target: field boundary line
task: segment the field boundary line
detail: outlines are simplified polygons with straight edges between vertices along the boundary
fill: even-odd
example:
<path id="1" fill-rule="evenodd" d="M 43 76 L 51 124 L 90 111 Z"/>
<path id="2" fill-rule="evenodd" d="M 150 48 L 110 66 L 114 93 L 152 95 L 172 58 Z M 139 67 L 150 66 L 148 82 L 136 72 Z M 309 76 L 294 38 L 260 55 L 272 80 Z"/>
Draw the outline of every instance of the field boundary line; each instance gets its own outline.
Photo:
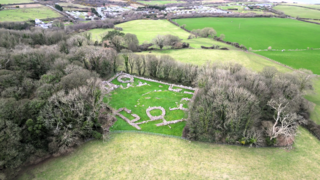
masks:
<path id="1" fill-rule="evenodd" d="M 290 146 L 253 146 L 247 145 L 235 144 L 221 143 L 215 142 L 211 142 L 196 140 L 190 140 L 184 137 L 177 136 L 164 134 L 151 132 L 142 131 L 132 130 L 112 130 L 114 131 L 110 131 L 109 134 L 113 134 L 130 133 L 143 134 L 150 135 L 161 136 L 170 138 L 174 138 L 183 140 L 191 142 L 198 142 L 211 144 L 222 145 L 235 146 L 251 148 L 285 148 L 292 147 Z"/>

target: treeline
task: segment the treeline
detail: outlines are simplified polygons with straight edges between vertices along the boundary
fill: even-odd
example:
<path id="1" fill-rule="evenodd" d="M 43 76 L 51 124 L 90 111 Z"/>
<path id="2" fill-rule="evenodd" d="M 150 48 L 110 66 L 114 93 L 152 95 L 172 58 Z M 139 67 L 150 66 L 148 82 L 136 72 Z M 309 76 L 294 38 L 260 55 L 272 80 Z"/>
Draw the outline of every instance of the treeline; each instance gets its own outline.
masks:
<path id="1" fill-rule="evenodd" d="M 90 46 L 91 42 L 85 37 L 88 41 L 81 43 L 75 43 L 73 39 L 62 33 L 56 38 L 51 39 L 56 32 L 33 32 L 29 31 L 13 32 L 9 30 L 1 33 L 1 39 L 12 39 L 10 46 L 5 45 L 0 48 L 0 165 L 0 171 L 9 177 L 14 177 L 22 165 L 36 163 L 49 156 L 68 152 L 89 138 L 101 138 L 103 133 L 115 119 L 112 115 L 111 111 L 102 100 L 104 96 L 104 89 L 101 85 L 101 78 L 110 77 L 114 72 L 113 64 L 117 58 L 115 50 L 106 50 L 99 47 Z M 69 49 L 68 54 L 59 50 L 66 43 Z M 34 48 L 28 44 L 41 44 L 41 46 Z"/>
<path id="2" fill-rule="evenodd" d="M 200 69 L 197 78 L 194 82 L 199 89 L 191 106 L 189 111 L 190 115 L 183 135 L 193 140 L 214 142 L 246 144 L 263 146 L 270 145 L 286 146 L 292 144 L 299 124 L 305 124 L 309 116 L 310 103 L 303 98 L 304 93 L 312 89 L 312 72 L 305 70 L 296 71 L 291 73 L 280 73 L 275 68 L 265 67 L 262 72 L 258 73 L 250 71 L 239 65 L 230 65 L 226 64 L 222 65 L 212 65 L 208 64 Z"/>

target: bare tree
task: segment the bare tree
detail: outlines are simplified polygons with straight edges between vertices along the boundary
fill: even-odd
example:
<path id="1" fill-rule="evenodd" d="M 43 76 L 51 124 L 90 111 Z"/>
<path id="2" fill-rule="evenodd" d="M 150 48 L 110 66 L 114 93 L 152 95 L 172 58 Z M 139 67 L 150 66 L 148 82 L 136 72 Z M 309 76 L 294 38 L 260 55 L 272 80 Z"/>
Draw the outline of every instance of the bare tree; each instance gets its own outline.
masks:
<path id="1" fill-rule="evenodd" d="M 291 113 L 287 110 L 289 102 L 283 98 L 281 98 L 277 100 L 271 99 L 267 104 L 275 110 L 274 120 L 275 120 L 271 130 L 268 131 L 268 135 L 270 136 L 270 140 L 271 140 L 280 136 L 284 136 L 287 143 L 288 145 L 288 139 L 292 140 L 292 137 L 296 136 L 297 132 L 298 125 L 298 121 L 302 119 L 302 117 L 297 115 L 296 113 Z"/>
<path id="2" fill-rule="evenodd" d="M 152 41 L 152 43 L 156 45 L 157 46 L 162 50 L 163 46 L 164 48 L 165 42 L 165 36 L 163 35 L 157 35 Z"/>

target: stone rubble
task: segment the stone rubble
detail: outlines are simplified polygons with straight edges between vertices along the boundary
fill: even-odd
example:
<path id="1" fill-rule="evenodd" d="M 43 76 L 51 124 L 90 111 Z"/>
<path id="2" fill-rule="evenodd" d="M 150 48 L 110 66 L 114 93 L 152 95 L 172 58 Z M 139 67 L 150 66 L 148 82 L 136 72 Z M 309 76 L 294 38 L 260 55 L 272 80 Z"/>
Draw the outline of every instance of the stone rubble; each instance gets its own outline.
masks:
<path id="1" fill-rule="evenodd" d="M 118 75 L 117 79 L 119 82 L 124 83 L 130 83 L 134 82 L 134 77 L 128 74 L 123 74 L 119 76 Z M 124 78 L 128 78 L 131 79 L 126 81 L 122 80 Z"/>
<path id="2" fill-rule="evenodd" d="M 126 89 L 130 87 L 134 87 L 130 83 L 134 82 L 134 78 L 135 78 L 147 81 L 159 83 L 169 85 L 168 91 L 181 92 L 183 88 L 184 89 L 192 90 L 196 91 L 194 93 L 186 91 L 184 91 L 184 93 L 189 94 L 196 94 L 198 90 L 197 88 L 194 88 L 181 85 L 176 85 L 163 82 L 147 78 L 131 75 L 124 73 L 120 72 L 122 73 L 118 73 L 113 77 L 107 81 L 103 81 L 102 84 L 107 91 L 110 92 L 115 89 L 118 88 Z M 171 124 L 179 123 L 180 122 L 185 121 L 185 119 L 174 120 L 172 121 L 167 121 L 164 119 L 166 112 L 164 108 L 160 106 L 158 107 L 150 107 L 150 105 L 148 109 L 147 107 L 146 113 L 150 119 L 151 120 L 143 121 L 138 123 L 134 123 L 140 120 L 140 116 L 136 114 L 131 114 L 132 111 L 124 107 L 125 108 L 120 108 L 114 113 L 123 119 L 129 124 L 139 130 L 141 130 L 141 129 L 138 125 L 146 123 L 151 121 L 160 120 L 161 120 L 162 118 L 163 122 L 155 125 L 158 126 L 163 126 Z M 159 116 L 152 116 L 149 112 L 156 109 L 162 110 L 162 114 Z M 125 88 L 121 85 L 119 86 L 111 83 L 116 77 L 118 81 L 122 83 L 128 83 L 126 88 Z M 178 102 L 177 104 L 178 107 L 174 108 L 169 108 L 169 110 L 179 110 L 188 111 L 188 109 L 183 107 L 183 103 L 178 106 Z M 120 113 L 121 111 L 125 111 L 126 113 L 130 114 L 135 118 L 132 120 L 130 120 L 121 114 Z M 146 83 L 147 82 L 143 83 L 139 81 L 138 87 L 146 85 L 150 85 Z M 182 98 L 181 101 L 185 100 L 186 101 L 190 101 L 195 98 L 194 97 L 193 95 L 192 99 L 186 98 Z M 173 85 L 174 86 L 178 87 L 182 89 L 173 89 Z M 124 81 L 123 78 L 128 78 L 131 80 Z M 143 96 L 152 92 L 154 92 L 153 91 L 145 93 L 145 94 L 141 95 Z M 147 100 L 151 97 L 146 97 Z M 160 85 L 159 85 L 159 87 L 164 87 Z M 162 90 L 158 90 L 159 93 Z M 157 98 L 155 99 L 159 99 L 161 98 Z M 157 92 L 157 90 L 154 91 Z M 137 107 L 137 105 L 134 106 Z M 139 102 L 138 105 L 140 104 Z"/>
<path id="3" fill-rule="evenodd" d="M 180 104 L 179 106 L 175 108 L 170 108 L 169 106 L 169 110 L 172 110 L 170 111 L 175 110 L 179 110 L 188 111 L 188 109 L 183 107 L 183 104 Z"/>

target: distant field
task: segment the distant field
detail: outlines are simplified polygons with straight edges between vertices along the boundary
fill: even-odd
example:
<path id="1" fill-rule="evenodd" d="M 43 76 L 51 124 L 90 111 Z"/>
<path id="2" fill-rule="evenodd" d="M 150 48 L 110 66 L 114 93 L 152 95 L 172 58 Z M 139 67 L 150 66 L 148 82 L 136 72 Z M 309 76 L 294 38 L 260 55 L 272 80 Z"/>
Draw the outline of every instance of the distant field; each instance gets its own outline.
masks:
<path id="1" fill-rule="evenodd" d="M 282 63 L 297 69 L 302 68 L 312 70 L 314 74 L 315 73 L 320 75 L 320 50 L 310 50 L 306 51 L 283 51 L 285 52 L 277 51 L 267 51 L 255 52 L 264 56 L 265 56 Z"/>
<path id="2" fill-rule="evenodd" d="M 231 9 L 235 9 L 235 8 L 239 10 L 229 10 L 236 13 L 249 13 L 264 14 L 274 14 L 270 12 L 265 12 L 262 10 L 245 10 L 243 6 L 219 6 L 218 8 L 225 10 Z"/>
<path id="3" fill-rule="evenodd" d="M 320 5 L 310 4 L 291 4 L 289 3 L 288 5 L 300 6 L 312 8 L 316 9 L 320 9 Z M 285 4 L 284 4 L 282 5 L 287 5 Z"/>
<path id="4" fill-rule="evenodd" d="M 81 5 L 81 4 L 67 3 L 58 3 L 59 5 L 63 7 L 72 6 L 82 8 L 90 8 L 87 6 Z"/>
<path id="5" fill-rule="evenodd" d="M 143 4 L 152 5 L 161 5 L 175 3 L 186 3 L 183 1 L 176 1 L 172 0 L 174 1 L 167 1 L 169 0 L 162 1 L 153 0 L 149 1 L 136 1 Z"/>
<path id="6" fill-rule="evenodd" d="M 320 142 L 311 134 L 304 129 L 300 127 L 301 132 L 297 138 L 293 150 L 288 150 L 281 148 L 252 148 L 236 146 L 221 145 L 197 142 L 192 142 L 179 139 L 144 134 L 130 133 L 112 134 L 110 140 L 105 142 L 99 141 L 91 141 L 80 147 L 75 152 L 68 155 L 52 159 L 29 170 L 18 179 L 23 180 L 28 180 L 32 179 L 37 180 L 72 179 L 182 179 L 272 179 L 318 179 L 320 170 L 319 162 Z"/>
<path id="7" fill-rule="evenodd" d="M 274 49 L 307 49 L 308 47 L 313 48 L 320 48 L 320 37 L 319 35 L 320 29 L 319 25 L 289 19 L 271 18 L 191 18 L 189 19 L 180 19 L 174 20 L 180 24 L 186 24 L 186 28 L 189 30 L 207 27 L 213 27 L 218 33 L 218 35 L 222 33 L 226 36 L 225 41 L 237 42 L 244 45 L 248 48 L 252 47 L 253 50 L 260 49 L 266 49 L 270 46 Z M 320 62 L 319 64 L 320 51 L 313 51 L 286 51 L 283 53 L 280 51 L 262 51 L 257 53 L 287 65 L 296 68 L 303 68 L 312 70 L 315 73 L 320 74 Z"/>
<path id="8" fill-rule="evenodd" d="M 182 62 L 195 64 L 200 65 L 204 64 L 208 61 L 213 62 L 233 62 L 241 64 L 250 69 L 256 71 L 260 71 L 266 66 L 273 66 L 282 72 L 291 71 L 287 68 L 274 63 L 254 54 L 236 50 L 229 51 L 217 50 L 195 49 L 183 49 L 181 50 L 170 50 L 156 51 L 152 51 L 152 54 L 161 55 L 169 55 L 175 59 Z"/>
<path id="9" fill-rule="evenodd" d="M 315 24 L 308 23 L 290 19 L 272 18 L 190 18 L 186 19 L 179 19 L 173 20 L 181 25 L 186 23 L 186 29 L 190 30 L 203 28 L 206 27 L 212 27 L 216 30 L 218 34 L 225 34 L 225 41 L 237 42 L 246 46 L 247 48 L 252 47 L 254 50 L 259 49 L 267 49 L 270 45 L 274 49 L 305 49 L 308 47 L 320 48 L 320 38 L 319 34 L 320 30 L 320 26 Z"/>
<path id="10" fill-rule="evenodd" d="M 313 22 L 320 23 L 320 20 L 308 20 L 306 21 Z"/>
<path id="11" fill-rule="evenodd" d="M 306 8 L 290 6 L 275 6 L 274 9 L 285 13 L 285 14 L 289 15 L 293 17 L 307 18 L 318 19 L 320 18 L 320 11 Z"/>
<path id="12" fill-rule="evenodd" d="M 5 22 L 24 21 L 38 19 L 43 19 L 59 17 L 61 16 L 60 14 L 54 11 L 49 8 L 45 7 L 40 7 L 42 8 L 26 8 L 20 9 L 4 10 L 0 11 L 0 22 Z"/>
<path id="13" fill-rule="evenodd" d="M 178 27 L 172 24 L 166 20 L 134 20 L 136 21 L 132 21 L 121 24 L 115 25 L 118 27 L 122 27 L 124 33 L 129 33 L 136 34 L 141 44 L 146 41 L 150 42 L 151 40 L 159 34 L 163 35 L 168 34 L 170 34 L 178 36 L 182 39 L 187 39 L 189 35 L 189 34 Z M 100 40 L 100 35 L 101 35 L 107 32 L 109 30 L 103 29 L 93 29 L 93 30 L 88 31 L 92 33 L 94 39 L 96 40 Z"/>
<path id="14" fill-rule="evenodd" d="M 166 20 L 135 20 L 137 21 L 132 21 L 121 24 L 115 25 L 118 27 L 122 27 L 124 33 L 129 33 L 136 34 L 138 38 L 140 44 L 144 43 L 145 41 L 150 42 L 155 37 L 159 34 L 163 35 L 170 34 L 180 37 L 185 42 L 189 43 L 191 47 L 197 48 L 201 48 L 201 46 L 207 46 L 218 45 L 221 47 L 226 47 L 230 49 L 237 49 L 232 46 L 211 39 L 205 38 L 197 38 L 188 40 L 189 33 L 176 26 L 172 24 Z M 87 32 L 92 33 L 93 40 L 101 41 L 101 36 L 102 36 L 112 29 L 93 29 Z"/>
<path id="15" fill-rule="evenodd" d="M 26 3 L 35 2 L 31 0 L 0 0 L 0 4 L 13 4 Z"/>

